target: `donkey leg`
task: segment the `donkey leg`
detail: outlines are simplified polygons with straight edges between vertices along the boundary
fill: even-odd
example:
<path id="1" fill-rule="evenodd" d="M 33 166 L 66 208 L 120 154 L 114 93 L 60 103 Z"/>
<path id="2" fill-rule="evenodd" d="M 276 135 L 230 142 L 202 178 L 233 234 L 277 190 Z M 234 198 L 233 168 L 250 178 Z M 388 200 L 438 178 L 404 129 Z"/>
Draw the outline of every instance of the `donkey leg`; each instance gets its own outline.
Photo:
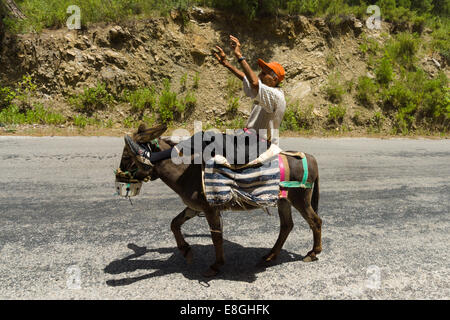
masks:
<path id="1" fill-rule="evenodd" d="M 186 208 L 172 220 L 171 225 L 171 229 L 175 237 L 177 244 L 178 249 L 179 249 L 185 258 L 188 264 L 192 262 L 193 257 L 191 248 L 189 244 L 185 240 L 181 232 L 181 227 L 185 222 L 198 214 L 198 212 L 193 210 L 189 208 Z"/>
<path id="2" fill-rule="evenodd" d="M 306 189 L 308 190 L 302 190 L 290 191 L 290 200 L 293 206 L 298 210 L 309 225 L 313 233 L 313 249 L 307 253 L 307 254 L 302 261 L 309 262 L 318 260 L 317 256 L 322 250 L 321 232 L 322 220 L 314 210 L 311 205 L 312 190 Z"/>
<path id="3" fill-rule="evenodd" d="M 263 262 L 269 262 L 275 260 L 279 254 L 287 238 L 294 226 L 292 218 L 291 209 L 291 204 L 285 199 L 280 199 L 278 203 L 278 212 L 280 220 L 280 230 L 278 238 L 274 246 L 268 254 L 263 257 Z"/>
<path id="4" fill-rule="evenodd" d="M 207 271 L 203 273 L 203 276 L 208 277 L 212 277 L 218 274 L 221 266 L 225 264 L 223 244 L 222 224 L 221 222 L 220 211 L 214 210 L 210 210 L 212 211 L 204 212 L 209 225 L 212 239 L 215 250 L 216 258 L 215 262 L 211 265 Z"/>

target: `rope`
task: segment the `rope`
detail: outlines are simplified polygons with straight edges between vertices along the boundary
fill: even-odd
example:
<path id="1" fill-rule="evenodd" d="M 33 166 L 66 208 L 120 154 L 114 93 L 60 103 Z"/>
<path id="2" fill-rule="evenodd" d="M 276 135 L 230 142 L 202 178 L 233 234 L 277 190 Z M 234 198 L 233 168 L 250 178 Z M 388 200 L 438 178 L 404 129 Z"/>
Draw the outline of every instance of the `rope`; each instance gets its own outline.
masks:
<path id="1" fill-rule="evenodd" d="M 223 222 L 221 214 L 219 212 L 220 224 L 220 229 L 222 230 L 216 230 L 210 229 L 210 232 L 215 233 L 223 233 Z"/>

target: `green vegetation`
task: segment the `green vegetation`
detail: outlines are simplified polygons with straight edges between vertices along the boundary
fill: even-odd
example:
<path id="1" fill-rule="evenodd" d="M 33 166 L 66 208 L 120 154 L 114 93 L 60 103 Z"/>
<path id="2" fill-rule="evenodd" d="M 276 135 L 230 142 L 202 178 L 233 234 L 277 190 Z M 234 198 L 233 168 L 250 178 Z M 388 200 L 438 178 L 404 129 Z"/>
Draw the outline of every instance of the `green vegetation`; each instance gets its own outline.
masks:
<path id="1" fill-rule="evenodd" d="M 386 48 L 386 52 L 390 58 L 400 65 L 410 70 L 414 69 L 414 67 L 417 61 L 417 54 L 419 47 L 419 41 L 418 37 L 412 34 L 404 32 L 399 34 L 387 44 Z"/>
<path id="2" fill-rule="evenodd" d="M 343 99 L 343 97 L 345 93 L 345 88 L 341 80 L 341 75 L 338 73 L 334 73 L 329 76 L 327 85 L 325 87 L 325 93 L 327 97 L 331 102 L 336 103 L 341 103 Z"/>
<path id="3" fill-rule="evenodd" d="M 131 107 L 131 111 L 134 113 L 142 113 L 146 110 L 152 111 L 156 108 L 157 101 L 156 91 L 153 85 L 151 88 L 140 88 L 134 91 L 125 90 L 122 94 L 123 100 L 130 103 Z"/>
<path id="4" fill-rule="evenodd" d="M 0 87 L 0 123 L 16 125 L 21 124 L 39 124 L 58 125 L 63 124 L 68 120 L 63 115 L 45 107 L 39 103 L 32 103 L 32 99 L 37 88 L 36 84 L 32 80 L 31 76 L 25 75 L 16 85 L 16 89 L 12 89 L 9 87 Z"/>
<path id="5" fill-rule="evenodd" d="M 376 39 L 370 38 L 364 33 L 361 36 L 362 40 L 362 44 L 361 42 L 359 49 L 365 56 L 366 54 L 373 55 L 377 53 L 378 53 L 380 49 L 380 45 Z"/>
<path id="6" fill-rule="evenodd" d="M 187 90 L 186 89 L 187 77 L 187 73 L 184 73 L 182 77 L 180 79 L 180 83 L 181 91 Z"/>
<path id="7" fill-rule="evenodd" d="M 194 92 L 190 91 L 189 90 L 184 98 L 183 102 L 185 106 L 184 110 L 185 114 L 190 114 L 194 109 L 197 104 L 197 99 Z"/>
<path id="8" fill-rule="evenodd" d="M 337 24 L 342 22 L 342 18 L 349 14 L 353 14 L 360 18 L 369 16 L 366 11 L 369 2 L 361 0 L 266 0 L 262 1 L 230 0 L 112 0 L 108 1 L 94 0 L 78 0 L 75 4 L 81 8 L 81 22 L 83 26 L 95 22 L 115 22 L 133 17 L 143 17 L 157 15 L 167 15 L 172 8 L 180 9 L 182 21 L 187 22 L 186 9 L 193 5 L 202 5 L 241 13 L 251 19 L 258 17 L 277 16 L 281 14 L 300 14 L 310 16 L 321 16 L 326 18 L 330 23 Z M 450 0 L 379 0 L 374 3 L 380 6 L 383 19 L 392 22 L 403 28 L 411 27 L 414 32 L 421 32 L 426 24 L 432 23 L 436 17 L 450 17 Z M 44 28 L 64 26 L 70 14 L 66 13 L 68 6 L 74 4 L 71 0 L 17 0 L 16 2 L 28 18 L 24 21 L 14 21 L 6 18 L 5 23 L 10 30 L 20 32 L 32 30 L 40 31 Z"/>
<path id="9" fill-rule="evenodd" d="M 326 55 L 326 64 L 329 69 L 330 69 L 334 68 L 337 64 L 336 57 L 335 59 L 335 54 L 332 52 L 331 52 Z"/>
<path id="10" fill-rule="evenodd" d="M 342 124 L 345 114 L 346 116 L 346 111 L 347 111 L 345 107 L 341 105 L 330 105 L 328 109 L 328 118 L 329 122 L 335 124 L 335 125 Z"/>
<path id="11" fill-rule="evenodd" d="M 134 120 L 132 116 L 130 116 L 126 117 L 123 121 L 123 124 L 125 128 L 131 128 L 137 124 Z"/>
<path id="12" fill-rule="evenodd" d="M 392 64 L 392 61 L 388 58 L 390 57 L 384 56 L 380 61 L 378 66 L 375 70 L 376 80 L 383 86 L 388 86 L 390 83 L 394 78 L 394 72 Z"/>
<path id="13" fill-rule="evenodd" d="M 303 129 L 306 130 L 311 129 L 315 120 L 315 117 L 313 113 L 314 107 L 313 105 L 309 105 L 304 108 L 300 107 L 299 101 L 288 104 L 286 110 L 283 120 L 280 127 L 281 131 L 285 131 L 287 130 L 294 131 L 298 131 Z"/>
<path id="14" fill-rule="evenodd" d="M 132 17 L 140 16 L 167 15 L 171 8 L 187 9 L 188 4 L 193 4 L 200 1 L 172 0 L 112 0 L 108 1 L 96 0 L 77 0 L 76 3 L 70 0 L 16 0 L 17 3 L 28 19 L 23 21 L 14 21 L 10 19 L 6 19 L 5 23 L 10 30 L 18 32 L 27 32 L 32 30 L 39 31 L 45 28 L 57 28 L 65 26 L 67 20 L 71 13 L 66 13 L 68 7 L 75 4 L 79 7 L 81 12 L 81 22 L 82 26 L 96 22 L 117 22 Z"/>
<path id="15" fill-rule="evenodd" d="M 371 108 L 375 102 L 377 87 L 373 80 L 366 76 L 362 76 L 358 79 L 358 83 L 356 89 L 357 90 L 356 97 L 357 101 L 358 101 L 364 106 Z"/>
<path id="16" fill-rule="evenodd" d="M 182 115 L 185 117 L 193 111 L 197 104 L 197 98 L 194 90 L 187 89 L 188 85 L 187 81 L 188 77 L 186 72 L 180 79 L 180 94 L 172 90 L 172 85 L 169 79 L 162 79 L 163 86 L 162 90 L 158 92 L 154 86 L 147 88 L 140 88 L 132 91 L 128 90 L 124 90 L 122 94 L 121 100 L 130 104 L 131 108 L 130 110 L 133 115 L 124 120 L 124 127 L 132 127 L 137 120 L 143 121 L 149 125 L 155 124 L 157 114 L 159 117 L 159 121 L 165 123 L 169 123 L 174 120 L 180 120 Z M 198 80 L 198 73 L 194 78 L 193 89 Z"/>
<path id="17" fill-rule="evenodd" d="M 15 98 L 16 97 L 16 93 L 15 91 L 8 87 L 0 87 L 0 110 L 1 110 L 9 106 Z"/>
<path id="18" fill-rule="evenodd" d="M 292 131 L 299 131 L 300 127 L 298 121 L 298 103 L 296 104 L 291 104 L 287 105 L 283 120 L 280 126 L 280 130 L 283 131 L 289 130 Z"/>
<path id="19" fill-rule="evenodd" d="M 336 124 L 341 124 L 347 112 L 343 104 L 347 95 L 354 95 L 360 110 L 371 109 L 368 116 L 356 113 L 352 118 L 356 125 L 370 125 L 376 130 L 381 130 L 384 124 L 394 124 L 395 133 L 407 134 L 420 128 L 449 131 L 450 109 L 448 79 L 443 71 L 433 78 L 421 68 L 419 63 L 425 55 L 435 57 L 439 54 L 442 59 L 438 59 L 445 68 L 450 64 L 450 0 L 380 0 L 372 2 L 381 8 L 382 19 L 393 24 L 393 38 L 381 33 L 382 40 L 362 34 L 359 48 L 362 56 L 367 58 L 369 75 L 345 81 L 339 72 L 336 59 L 331 53 L 324 57 L 328 69 L 334 69 L 323 90 L 331 104 L 328 110 L 328 122 Z M 82 114 L 69 119 L 35 102 L 36 85 L 29 75 L 25 75 L 19 82 L 8 87 L 0 87 L 0 122 L 8 124 L 25 124 L 30 123 L 61 124 L 72 120 L 75 126 L 100 125 L 100 121 L 93 117 L 98 110 L 107 110 L 115 100 L 129 104 L 132 115 L 124 120 L 124 126 L 132 126 L 138 120 L 153 123 L 157 121 L 168 123 L 186 116 L 197 104 L 196 91 L 199 87 L 200 79 L 198 71 L 193 77 L 185 73 L 179 78 L 180 92 L 174 91 L 169 80 L 164 80 L 162 88 L 150 87 L 124 91 L 120 97 L 113 97 L 102 83 L 93 88 L 86 88 L 82 93 L 69 97 L 67 101 L 73 106 L 73 110 Z M 81 19 L 83 27 L 95 22 L 117 22 L 126 19 L 168 14 L 172 8 L 180 9 L 181 19 L 186 22 L 186 9 L 194 4 L 218 8 L 244 14 L 249 18 L 271 17 L 275 19 L 284 14 L 299 14 L 324 17 L 329 24 L 340 24 L 352 13 L 363 21 L 370 15 L 365 12 L 370 2 L 359 0 L 266 0 L 262 1 L 226 0 L 80 0 L 76 3 L 81 9 Z M 3 21 L 10 31 L 19 32 L 39 31 L 45 28 L 64 27 L 70 14 L 66 13 L 67 7 L 74 3 L 67 0 L 15 0 L 29 19 L 19 22 L 6 17 Z M 288 105 L 282 128 L 286 130 L 300 130 L 310 128 L 313 122 L 312 106 L 304 107 L 297 103 Z M 241 83 L 234 78 L 230 78 L 226 85 L 225 96 L 228 114 L 235 115 L 239 108 Z M 110 121 L 104 125 L 111 128 L 114 124 Z"/>
<path id="20" fill-rule="evenodd" d="M 429 128 L 443 129 L 447 131 L 449 129 L 450 111 L 450 92 L 448 86 L 448 78 L 442 73 L 435 79 L 429 79 L 426 75 L 424 71 L 419 69 L 418 71 L 404 73 L 400 79 L 394 81 L 393 85 L 387 89 L 383 91 L 383 108 L 387 111 L 394 112 L 396 123 L 396 131 L 406 135 L 419 124 L 423 124 Z"/>
<path id="21" fill-rule="evenodd" d="M 194 81 L 193 85 L 193 89 L 195 90 L 199 88 L 199 84 L 200 80 L 199 72 L 196 72 L 194 76 L 193 82 Z"/>
<path id="22" fill-rule="evenodd" d="M 237 111 L 238 111 L 239 107 L 240 98 L 236 95 L 242 90 L 242 82 L 233 76 L 234 77 L 228 77 L 227 81 L 226 90 L 227 112 L 228 114 L 232 115 L 236 115 Z"/>
<path id="23" fill-rule="evenodd" d="M 32 102 L 37 87 L 29 76 L 27 75 L 15 85 L 16 89 L 8 87 L 0 87 L 0 123 L 13 125 L 28 124 L 36 124 L 59 125 L 70 121 L 75 126 L 81 128 L 92 126 L 112 128 L 114 124 L 110 118 L 107 122 L 103 122 L 97 118 L 96 111 L 104 110 L 111 106 L 115 99 L 108 91 L 105 84 L 99 83 L 96 87 L 84 88 L 82 93 L 69 96 L 66 101 L 73 106 L 73 110 L 80 113 L 68 119 L 64 116 L 45 107 L 41 104 Z M 125 89 L 118 98 L 118 102 L 126 102 L 131 106 L 130 110 L 132 114 L 123 120 L 124 127 L 131 128 L 140 120 L 152 126 L 157 120 L 157 115 L 160 122 L 167 123 L 193 111 L 198 102 L 194 90 L 186 90 L 182 96 L 171 89 L 171 82 L 167 79 L 163 79 L 163 89 L 158 93 L 154 86 L 132 90 Z M 194 79 L 194 87 L 199 78 L 198 73 Z M 188 76 L 182 76 L 187 80 Z"/>
<path id="24" fill-rule="evenodd" d="M 167 123 L 173 120 L 178 115 L 184 111 L 184 106 L 181 102 L 177 97 L 177 93 L 171 90 L 171 85 L 169 79 L 163 79 L 163 89 L 159 98 L 159 106 L 158 111 L 160 116 L 163 123 Z"/>
<path id="25" fill-rule="evenodd" d="M 371 128 L 375 128 L 375 131 L 379 133 L 381 131 L 385 118 L 382 113 L 378 111 L 379 112 L 376 112 L 370 120 L 371 124 Z"/>
<path id="26" fill-rule="evenodd" d="M 373 66 L 375 74 L 375 81 L 367 77 L 360 77 L 358 81 L 356 96 L 357 101 L 363 106 L 372 108 L 377 100 L 382 101 L 380 106 L 384 113 L 376 112 L 370 122 L 371 127 L 379 131 L 386 117 L 390 117 L 394 125 L 394 133 L 407 134 L 421 127 L 431 130 L 449 130 L 450 110 L 448 80 L 447 76 L 442 72 L 433 79 L 418 66 L 420 47 L 420 40 L 416 34 L 401 32 L 396 35 L 386 43 L 385 47 L 373 50 L 370 54 L 374 61 Z M 432 46 L 436 45 L 436 40 L 433 41 Z"/>
<path id="27" fill-rule="evenodd" d="M 449 39 L 450 29 L 450 24 L 447 19 L 447 24 L 439 24 L 437 28 L 433 31 L 432 36 L 433 40 L 431 45 L 433 50 L 439 53 L 444 59 L 447 65 L 450 65 L 450 43 Z"/>
<path id="28" fill-rule="evenodd" d="M 68 120 L 64 116 L 58 113 L 48 109 L 44 108 L 44 106 L 40 104 L 36 104 L 31 108 L 22 113 L 17 105 L 13 104 L 4 109 L 0 113 L 0 123 L 7 124 L 37 124 L 58 125 L 63 124 Z"/>
<path id="29" fill-rule="evenodd" d="M 105 84 L 99 83 L 96 87 L 90 88 L 85 88 L 83 93 L 71 96 L 67 101 L 73 106 L 76 111 L 84 113 L 91 115 L 96 111 L 105 109 L 112 103 L 114 99 L 112 95 L 107 92 Z"/>

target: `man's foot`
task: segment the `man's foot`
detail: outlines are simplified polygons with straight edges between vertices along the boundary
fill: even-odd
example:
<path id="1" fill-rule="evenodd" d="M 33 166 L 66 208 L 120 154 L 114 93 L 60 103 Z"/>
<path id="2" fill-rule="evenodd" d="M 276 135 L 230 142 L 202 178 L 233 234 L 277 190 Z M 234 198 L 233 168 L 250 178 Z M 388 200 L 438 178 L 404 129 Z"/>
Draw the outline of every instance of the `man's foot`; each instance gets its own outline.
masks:
<path id="1" fill-rule="evenodd" d="M 147 166 L 148 166 L 152 167 L 153 165 L 150 160 L 151 152 L 149 148 L 144 145 L 136 143 L 130 136 L 126 135 L 125 137 L 125 141 L 128 146 L 129 146 L 131 151 L 135 154 L 138 161 Z"/>

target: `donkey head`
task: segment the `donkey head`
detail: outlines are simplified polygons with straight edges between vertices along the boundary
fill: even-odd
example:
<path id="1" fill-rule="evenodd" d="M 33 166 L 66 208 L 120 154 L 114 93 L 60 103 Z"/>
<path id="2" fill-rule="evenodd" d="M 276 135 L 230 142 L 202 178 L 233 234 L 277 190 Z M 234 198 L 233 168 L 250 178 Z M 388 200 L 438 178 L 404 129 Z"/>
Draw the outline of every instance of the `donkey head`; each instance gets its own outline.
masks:
<path id="1" fill-rule="evenodd" d="M 153 174 L 153 169 L 143 165 L 138 161 L 133 153 L 129 148 L 127 144 L 125 144 L 122 155 L 119 168 L 116 172 L 116 183 L 126 183 L 130 184 L 135 183 L 142 183 L 143 181 L 154 180 L 156 179 Z M 167 129 L 166 124 L 151 128 L 147 128 L 145 124 L 141 124 L 136 132 L 132 136 L 133 140 L 139 143 L 146 144 L 155 152 L 160 151 L 157 138 L 159 138 Z"/>

